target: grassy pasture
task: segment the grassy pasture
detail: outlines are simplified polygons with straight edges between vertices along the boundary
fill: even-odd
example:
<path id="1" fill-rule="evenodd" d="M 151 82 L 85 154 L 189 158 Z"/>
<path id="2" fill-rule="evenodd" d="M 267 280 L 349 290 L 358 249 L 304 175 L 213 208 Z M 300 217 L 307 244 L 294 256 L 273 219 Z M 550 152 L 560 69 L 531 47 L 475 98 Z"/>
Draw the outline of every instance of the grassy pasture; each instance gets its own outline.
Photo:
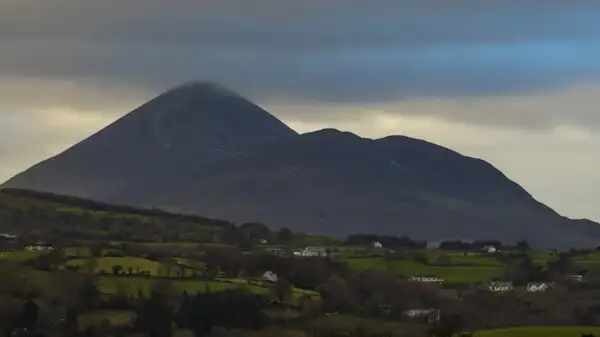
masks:
<path id="1" fill-rule="evenodd" d="M 400 276 L 409 277 L 413 274 L 433 274 L 442 277 L 446 282 L 453 283 L 469 283 L 486 282 L 496 277 L 500 277 L 503 273 L 504 269 L 499 266 L 429 266 L 414 261 L 404 260 L 387 261 L 382 258 L 366 258 L 364 259 L 352 259 L 346 260 L 351 268 L 357 270 L 366 270 L 371 269 L 392 271 Z"/>
<path id="2" fill-rule="evenodd" d="M 170 265 L 142 258 L 134 257 L 103 257 L 95 259 L 97 264 L 95 270 L 95 272 L 105 271 L 107 273 L 112 273 L 112 267 L 118 265 L 122 266 L 122 272 L 127 273 L 130 267 L 134 273 L 138 271 L 146 271 L 150 272 L 150 276 L 177 277 L 181 269 L 174 265 Z M 76 265 L 82 267 L 91 260 L 89 259 L 72 259 L 67 262 L 66 265 Z M 188 270 L 184 270 L 187 276 L 192 275 L 192 272 Z"/>

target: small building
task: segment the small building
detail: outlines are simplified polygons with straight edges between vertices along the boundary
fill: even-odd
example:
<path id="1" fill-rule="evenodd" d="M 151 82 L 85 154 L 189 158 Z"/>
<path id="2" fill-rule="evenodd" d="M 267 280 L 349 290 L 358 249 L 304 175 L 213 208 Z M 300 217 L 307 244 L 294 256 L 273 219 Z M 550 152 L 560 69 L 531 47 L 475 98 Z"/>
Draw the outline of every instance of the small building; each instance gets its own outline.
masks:
<path id="1" fill-rule="evenodd" d="M 483 252 L 491 254 L 496 253 L 498 250 L 495 246 L 491 245 L 487 245 L 483 247 Z"/>
<path id="2" fill-rule="evenodd" d="M 306 247 L 301 251 L 297 255 L 305 257 L 323 257 L 327 256 L 327 252 L 326 248 L 322 247 L 319 247 L 309 246 L 307 247 Z"/>
<path id="3" fill-rule="evenodd" d="M 374 249 L 375 248 L 383 248 L 383 244 L 382 246 L 381 242 L 377 241 L 374 241 L 372 244 Z"/>
<path id="4" fill-rule="evenodd" d="M 508 281 L 493 281 L 495 282 L 490 282 L 488 287 L 489 291 L 494 292 L 508 292 L 513 291 L 514 287 L 512 282 Z"/>
<path id="5" fill-rule="evenodd" d="M 410 319 L 426 319 L 429 324 L 432 324 L 440 321 L 440 309 L 411 309 L 403 312 L 402 315 Z"/>
<path id="6" fill-rule="evenodd" d="M 583 282 L 583 275 L 579 274 L 571 274 L 569 275 L 565 275 L 565 280 L 569 281 L 574 282 L 580 283 Z"/>
<path id="7" fill-rule="evenodd" d="M 278 281 L 278 277 L 277 274 L 269 270 L 264 273 L 261 278 L 266 281 L 274 283 Z"/>
<path id="8" fill-rule="evenodd" d="M 526 287 L 528 293 L 529 292 L 544 292 L 548 290 L 549 286 L 550 285 L 544 282 L 531 282 L 533 283 L 528 283 Z"/>
<path id="9" fill-rule="evenodd" d="M 414 274 L 416 275 L 411 276 L 410 281 L 426 283 L 443 283 L 444 281 L 445 280 L 437 276 L 431 275 L 418 275 Z"/>

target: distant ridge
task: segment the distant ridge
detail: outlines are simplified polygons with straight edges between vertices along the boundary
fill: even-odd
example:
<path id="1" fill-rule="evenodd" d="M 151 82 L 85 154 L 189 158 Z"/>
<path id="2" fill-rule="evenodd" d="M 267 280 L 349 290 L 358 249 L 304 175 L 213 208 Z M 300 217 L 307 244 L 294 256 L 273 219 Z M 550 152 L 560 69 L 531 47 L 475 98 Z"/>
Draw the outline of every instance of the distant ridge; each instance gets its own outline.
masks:
<path id="1" fill-rule="evenodd" d="M 299 231 L 338 236 L 360 232 L 406 236 L 420 240 L 436 241 L 443 238 L 494 239 L 509 243 L 524 239 L 534 245 L 550 247 L 596 247 L 600 234 L 600 225 L 588 220 L 569 220 L 534 199 L 528 192 L 489 163 L 422 140 L 399 136 L 370 139 L 331 128 L 300 135 L 263 109 L 229 89 L 213 82 L 190 82 L 161 94 L 97 133 L 60 154 L 36 165 L 5 183 L 3 187 L 29 189 L 94 199 L 105 202 L 144 207 L 156 206 L 167 211 L 195 214 L 238 222 L 259 221 L 272 226 L 284 226 Z"/>

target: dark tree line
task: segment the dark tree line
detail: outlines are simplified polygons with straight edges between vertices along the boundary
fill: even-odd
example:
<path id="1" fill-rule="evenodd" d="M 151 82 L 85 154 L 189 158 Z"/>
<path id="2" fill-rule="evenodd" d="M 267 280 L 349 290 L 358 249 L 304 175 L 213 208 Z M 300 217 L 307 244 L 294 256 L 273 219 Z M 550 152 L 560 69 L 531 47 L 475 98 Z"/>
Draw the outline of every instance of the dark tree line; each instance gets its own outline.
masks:
<path id="1" fill-rule="evenodd" d="M 349 236 L 348 236 L 344 242 L 349 245 L 370 245 L 374 242 L 380 242 L 384 247 L 394 249 L 403 248 L 412 249 L 416 249 L 425 248 L 428 242 L 422 241 L 416 241 L 409 238 L 405 236 L 401 237 L 386 235 L 364 234 L 354 234 Z"/>

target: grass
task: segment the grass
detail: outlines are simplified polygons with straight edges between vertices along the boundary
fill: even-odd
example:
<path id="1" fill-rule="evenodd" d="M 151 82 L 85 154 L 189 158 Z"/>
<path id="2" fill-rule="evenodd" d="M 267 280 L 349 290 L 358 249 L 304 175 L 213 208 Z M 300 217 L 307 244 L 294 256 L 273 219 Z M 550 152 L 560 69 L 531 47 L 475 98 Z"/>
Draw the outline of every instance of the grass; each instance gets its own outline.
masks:
<path id="1" fill-rule="evenodd" d="M 174 257 L 174 260 L 178 263 L 185 266 L 195 269 L 202 269 L 206 266 L 204 262 L 195 260 L 178 257 Z"/>
<path id="2" fill-rule="evenodd" d="M 121 265 L 124 273 L 127 273 L 130 267 L 134 273 L 138 271 L 149 271 L 151 276 L 157 276 L 176 277 L 181 270 L 175 266 L 169 266 L 159 262 L 137 257 L 103 257 L 95 259 L 97 264 L 95 271 L 97 272 L 104 271 L 107 273 L 112 273 L 113 266 Z M 82 266 L 90 261 L 90 259 L 75 259 L 67 261 L 66 265 L 75 265 Z M 190 271 L 186 270 L 186 275 L 189 275 Z"/>
<path id="3" fill-rule="evenodd" d="M 503 263 L 492 257 L 477 253 L 469 253 L 465 255 L 464 253 L 452 253 L 450 254 L 443 254 L 439 256 L 434 256 L 430 257 L 430 263 L 434 263 L 437 261 L 441 261 L 440 257 L 445 256 L 449 265 L 460 266 L 481 266 L 498 267 L 502 267 L 505 265 Z"/>
<path id="4" fill-rule="evenodd" d="M 249 284 L 244 280 L 239 280 L 236 282 L 210 281 L 190 279 L 178 280 L 171 279 L 167 281 L 174 291 L 181 292 L 186 292 L 189 294 L 203 293 L 207 291 L 215 292 L 242 288 L 256 294 L 263 294 L 269 292 L 270 288 Z M 102 277 L 99 283 L 100 291 L 107 294 L 113 294 L 121 292 L 131 295 L 136 295 L 139 291 L 146 296 L 150 293 L 150 290 L 157 279 L 138 277 Z M 302 296 L 307 295 L 313 298 L 319 298 L 320 296 L 317 292 L 298 288 L 292 290 L 293 299 L 297 299 Z"/>
<path id="5" fill-rule="evenodd" d="M 409 277 L 413 274 L 433 274 L 442 278 L 449 283 L 469 283 L 486 282 L 502 275 L 504 270 L 502 267 L 494 266 L 429 266 L 414 261 L 404 260 L 387 261 L 382 258 L 367 258 L 363 259 L 350 259 L 347 261 L 351 269 L 360 270 L 366 270 L 370 269 L 383 270 L 389 270 L 403 277 Z"/>
<path id="6" fill-rule="evenodd" d="M 25 261 L 33 259 L 39 256 L 40 256 L 41 252 L 33 251 L 18 251 L 14 252 L 0 252 L 0 259 L 15 261 Z"/>
<path id="7" fill-rule="evenodd" d="M 68 247 L 64 248 L 64 250 L 65 256 L 70 257 L 74 257 L 87 258 L 92 256 L 91 251 L 89 247 L 81 246 L 78 246 L 74 247 Z"/>
<path id="8" fill-rule="evenodd" d="M 109 294 L 114 294 L 121 290 L 130 295 L 135 295 L 140 291 L 146 296 L 149 294 L 155 279 L 139 277 L 105 277 L 100 279 L 100 291 Z M 250 291 L 254 293 L 264 293 L 268 289 L 255 286 L 250 286 L 231 283 L 212 281 L 190 280 L 171 280 L 167 283 L 176 291 L 181 292 L 185 291 L 190 294 L 203 293 L 209 290 L 212 292 L 228 290 L 243 286 L 247 286 Z"/>
<path id="9" fill-rule="evenodd" d="M 477 331 L 474 335 L 476 337 L 579 337 L 583 334 L 589 334 L 600 335 L 600 327 L 567 326 L 540 326 L 536 327 L 520 327 L 501 329 Z"/>

